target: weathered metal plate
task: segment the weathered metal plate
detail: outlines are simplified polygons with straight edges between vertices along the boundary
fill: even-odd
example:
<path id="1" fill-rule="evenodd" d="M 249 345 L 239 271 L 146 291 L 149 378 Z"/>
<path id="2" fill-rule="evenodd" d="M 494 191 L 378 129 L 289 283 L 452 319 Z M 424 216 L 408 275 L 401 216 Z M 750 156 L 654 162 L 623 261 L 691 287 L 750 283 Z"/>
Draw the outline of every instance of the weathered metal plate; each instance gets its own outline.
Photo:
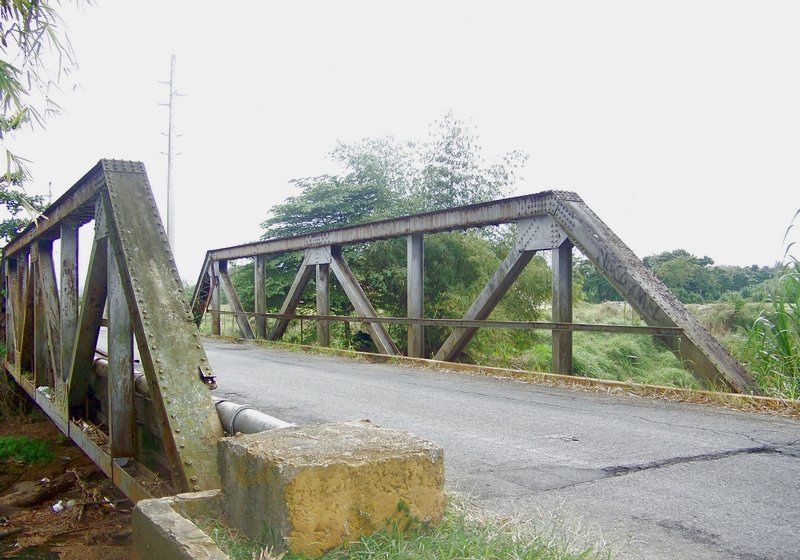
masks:
<path id="1" fill-rule="evenodd" d="M 563 230 L 556 222 L 552 216 L 546 215 L 541 215 L 526 219 L 517 222 L 518 230 L 518 245 L 525 250 L 534 251 L 539 251 L 559 248 L 567 238 L 567 234 Z"/>
<path id="2" fill-rule="evenodd" d="M 104 196 L 110 241 L 120 272 L 142 364 L 156 409 L 164 425 L 162 440 L 173 470 L 173 482 L 178 490 L 204 490 L 220 487 L 217 466 L 217 441 L 222 435 L 222 429 L 208 387 L 200 377 L 212 375 L 193 317 L 183 298 L 183 289 L 148 180 L 140 164 L 103 160 L 108 196 Z"/>
<path id="3" fill-rule="evenodd" d="M 307 249 L 305 252 L 305 260 L 307 265 L 328 264 L 331 262 L 331 249 L 330 245 L 325 247 L 318 247 Z"/>

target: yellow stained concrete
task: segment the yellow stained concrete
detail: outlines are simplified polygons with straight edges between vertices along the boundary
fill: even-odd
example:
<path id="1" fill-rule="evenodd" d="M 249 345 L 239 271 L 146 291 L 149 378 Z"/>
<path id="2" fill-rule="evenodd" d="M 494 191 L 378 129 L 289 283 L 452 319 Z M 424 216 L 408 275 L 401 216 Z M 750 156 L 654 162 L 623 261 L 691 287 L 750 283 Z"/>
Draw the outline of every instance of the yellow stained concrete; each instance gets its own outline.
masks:
<path id="1" fill-rule="evenodd" d="M 224 439 L 221 445 L 221 461 L 226 518 L 230 523 L 253 538 L 263 539 L 266 531 L 277 544 L 308 555 L 314 556 L 359 536 L 382 528 L 407 514 L 398 510 L 402 502 L 413 517 L 435 521 L 441 518 L 445 508 L 443 451 L 439 446 L 405 432 L 380 428 L 368 422 L 349 422 L 291 428 Z"/>

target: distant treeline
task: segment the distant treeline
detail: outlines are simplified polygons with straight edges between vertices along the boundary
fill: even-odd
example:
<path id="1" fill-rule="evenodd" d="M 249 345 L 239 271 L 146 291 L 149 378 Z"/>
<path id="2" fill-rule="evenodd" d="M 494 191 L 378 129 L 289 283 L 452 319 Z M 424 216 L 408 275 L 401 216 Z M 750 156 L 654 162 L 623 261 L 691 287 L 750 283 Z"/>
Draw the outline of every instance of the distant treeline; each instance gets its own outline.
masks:
<path id="1" fill-rule="evenodd" d="M 771 292 L 783 268 L 780 263 L 770 266 L 749 265 L 744 267 L 715 265 L 713 259 L 707 256 L 698 257 L 683 249 L 679 249 L 644 257 L 643 262 L 683 303 L 706 303 L 738 298 L 754 301 L 764 301 Z M 622 299 L 604 277 L 587 260 L 579 259 L 575 268 L 576 282 L 580 287 L 584 299 L 589 302 L 618 301 Z"/>

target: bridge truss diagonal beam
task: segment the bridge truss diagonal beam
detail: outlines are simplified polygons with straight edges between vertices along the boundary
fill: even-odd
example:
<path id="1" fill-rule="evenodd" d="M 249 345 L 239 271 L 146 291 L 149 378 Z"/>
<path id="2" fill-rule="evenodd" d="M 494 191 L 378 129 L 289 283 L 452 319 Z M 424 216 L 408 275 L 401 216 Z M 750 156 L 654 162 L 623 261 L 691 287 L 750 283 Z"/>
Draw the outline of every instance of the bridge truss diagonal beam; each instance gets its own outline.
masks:
<path id="1" fill-rule="evenodd" d="M 482 320 L 487 319 L 496 306 L 528 264 L 536 252 L 527 250 L 516 244 L 509 253 L 473 303 L 462 318 L 468 320 Z M 459 356 L 477 332 L 478 328 L 455 328 L 436 353 L 434 359 L 446 361 L 453 361 Z"/>
<path id="2" fill-rule="evenodd" d="M 304 257 L 299 269 L 288 291 L 280 311 L 281 314 L 293 314 L 300 302 L 303 293 L 309 283 L 314 271 L 313 265 L 308 264 L 308 258 Z M 289 319 L 280 318 L 276 320 L 268 336 L 269 340 L 278 340 L 284 335 L 289 323 Z"/>
<path id="3" fill-rule="evenodd" d="M 254 334 L 247 318 L 244 314 L 244 310 L 241 301 L 236 292 L 228 272 L 227 265 L 227 261 L 220 261 L 217 272 L 221 287 L 229 304 L 236 314 L 235 317 L 241 336 L 246 339 L 254 339 Z"/>
<path id="4" fill-rule="evenodd" d="M 331 248 L 331 268 L 354 308 L 358 316 L 366 318 L 378 316 L 376 311 L 354 274 L 343 258 L 341 247 L 335 246 Z M 375 344 L 381 353 L 391 355 L 400 355 L 399 349 L 382 323 L 367 323 L 367 328 Z"/>
<path id="5" fill-rule="evenodd" d="M 135 495 L 142 495 L 130 473 L 156 470 L 177 492 L 218 488 L 216 444 L 223 430 L 209 389 L 215 381 L 190 310 L 184 301 L 182 285 L 142 163 L 104 159 L 44 212 L 45 219 L 25 229 L 2 250 L 6 277 L 6 321 L 14 325 L 7 336 L 10 347 L 3 366 L 62 429 L 87 452 L 102 469 Z M 95 231 L 82 298 L 78 299 L 78 228 L 94 221 Z M 96 354 L 106 301 L 108 305 L 108 392 L 105 396 L 98 381 Z M 148 389 L 146 397 L 132 400 L 132 343 L 137 344 Z M 83 432 L 71 418 L 108 425 L 109 446 L 101 448 Z M 61 284 L 57 287 L 51 249 L 55 239 L 61 242 Z M 37 392 L 37 383 L 43 383 L 50 391 Z M 125 471 L 114 457 L 126 459 Z M 36 369 L 35 385 L 28 377 Z"/>

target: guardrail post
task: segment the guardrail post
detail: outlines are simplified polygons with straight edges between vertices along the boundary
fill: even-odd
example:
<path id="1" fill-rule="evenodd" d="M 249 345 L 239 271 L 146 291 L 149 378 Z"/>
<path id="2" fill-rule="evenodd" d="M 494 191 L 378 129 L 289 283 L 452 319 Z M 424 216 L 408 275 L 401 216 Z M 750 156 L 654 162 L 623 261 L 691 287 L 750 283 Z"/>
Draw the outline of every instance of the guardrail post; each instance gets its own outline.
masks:
<path id="1" fill-rule="evenodd" d="M 423 234 L 412 234 L 407 236 L 407 318 L 422 318 L 424 311 L 424 253 Z M 408 325 L 408 356 L 415 357 L 424 357 L 424 325 Z"/>
<path id="2" fill-rule="evenodd" d="M 560 323 L 572 323 L 572 252 L 573 244 L 567 239 L 559 247 L 552 250 L 552 267 L 553 277 L 552 300 L 552 321 Z M 573 333 L 569 331 L 552 330 L 552 351 L 553 373 L 568 375 L 573 374 L 573 361 L 572 351 Z"/>

